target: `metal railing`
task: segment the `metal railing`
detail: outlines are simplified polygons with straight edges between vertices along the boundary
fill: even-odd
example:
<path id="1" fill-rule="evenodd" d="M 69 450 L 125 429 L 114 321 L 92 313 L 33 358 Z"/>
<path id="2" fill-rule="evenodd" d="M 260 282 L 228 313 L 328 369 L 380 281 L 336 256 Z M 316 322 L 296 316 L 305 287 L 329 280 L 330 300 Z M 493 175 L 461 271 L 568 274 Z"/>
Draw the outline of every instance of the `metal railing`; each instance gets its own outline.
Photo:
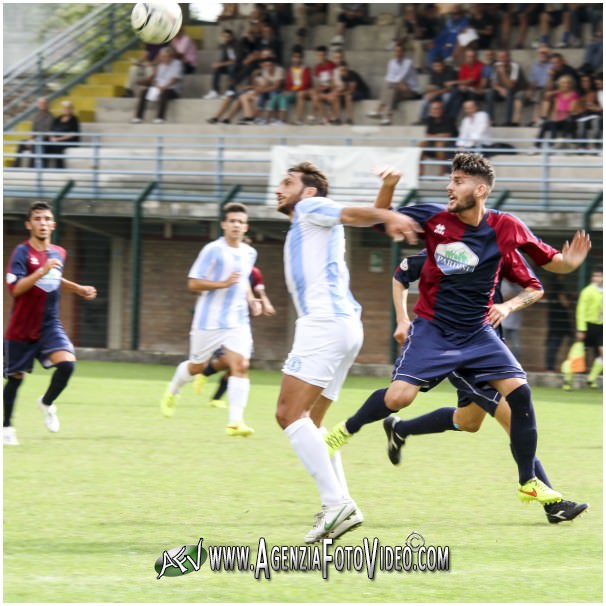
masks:
<path id="1" fill-rule="evenodd" d="M 3 77 L 4 123 L 5 130 L 12 127 L 35 111 L 37 98 L 44 95 L 52 99 L 62 96 L 74 86 L 80 83 L 139 42 L 131 28 L 129 15 L 132 8 L 131 4 L 111 4 L 100 6 L 73 25 L 53 38 L 5 72 Z"/>
<path id="2" fill-rule="evenodd" d="M 238 199 L 247 203 L 264 203 L 267 199 L 272 146 L 317 143 L 318 136 L 296 134 L 198 135 L 99 133 L 82 133 L 80 144 L 65 151 L 67 169 L 50 168 L 52 161 L 65 155 L 51 152 L 39 133 L 33 155 L 28 157 L 33 165 L 4 169 L 4 196 L 52 196 L 67 178 L 76 182 L 70 196 L 98 200 L 131 198 L 133 189 L 140 189 L 142 182 L 156 181 L 155 199 L 167 202 L 218 202 L 234 183 L 243 186 Z M 526 196 L 528 210 L 576 209 L 580 200 L 584 204 L 602 189 L 602 160 L 594 146 L 598 144 L 597 140 L 580 139 L 568 141 L 566 149 L 552 149 L 546 140 L 540 149 L 533 148 L 534 140 L 512 139 L 507 141 L 519 147 L 515 155 L 510 148 L 483 150 L 491 153 L 498 177 L 498 188 L 509 192 L 508 198 L 497 202 L 510 209 L 517 204 L 524 206 Z M 408 137 L 359 137 L 348 135 L 344 137 L 324 136 L 321 141 L 344 146 L 377 145 L 417 146 L 420 140 Z M 443 200 L 444 176 L 430 174 L 419 178 L 425 199 L 434 192 L 438 200 Z M 428 159 L 421 161 L 426 173 L 432 167 L 449 167 L 450 160 Z M 16 152 L 4 151 L 4 158 L 10 163 L 20 155 Z M 454 153 L 454 148 L 426 148 L 426 152 L 436 150 Z M 29 133 L 5 133 L 5 137 L 25 136 Z M 349 192 L 343 190 L 338 193 L 346 197 Z"/>

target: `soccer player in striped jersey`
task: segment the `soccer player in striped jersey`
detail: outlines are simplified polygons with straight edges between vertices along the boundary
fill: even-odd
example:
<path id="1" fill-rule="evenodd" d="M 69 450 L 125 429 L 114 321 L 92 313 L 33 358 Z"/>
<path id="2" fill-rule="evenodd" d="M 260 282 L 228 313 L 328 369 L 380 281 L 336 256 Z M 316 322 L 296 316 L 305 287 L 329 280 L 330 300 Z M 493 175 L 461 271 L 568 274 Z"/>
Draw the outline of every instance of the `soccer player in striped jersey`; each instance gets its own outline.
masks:
<path id="1" fill-rule="evenodd" d="M 363 517 L 349 493 L 339 453 L 330 457 L 320 428 L 327 408 L 336 399 L 349 370 L 362 345 L 361 308 L 352 295 L 349 285 L 349 273 L 345 260 L 345 242 L 344 225 L 363 227 L 385 222 L 386 232 L 392 237 L 416 241 L 417 223 L 413 220 L 390 211 L 371 208 L 344 207 L 328 198 L 328 182 L 326 177 L 313 163 L 303 162 L 290 168 L 276 189 L 278 211 L 290 216 L 291 224 L 284 246 L 284 263 L 286 282 L 298 316 L 292 348 L 282 369 L 283 375 L 276 416 L 293 449 L 318 486 L 322 507 L 305 539 L 305 543 L 313 543 L 325 537 L 335 538 L 361 524 Z"/>
<path id="2" fill-rule="evenodd" d="M 3 431 L 4 445 L 19 445 L 12 421 L 12 415 L 18 390 L 24 380 L 24 374 L 32 372 L 34 360 L 38 359 L 44 368 L 56 367 L 48 389 L 38 400 L 38 405 L 43 414 L 46 428 L 55 434 L 60 428 L 55 401 L 65 388 L 74 370 L 76 359 L 73 345 L 67 336 L 59 316 L 60 289 L 72 292 L 88 300 L 96 298 L 96 289 L 92 286 L 80 285 L 63 278 L 63 270 L 67 255 L 63 248 L 50 243 L 55 224 L 51 207 L 46 202 L 36 202 L 31 205 L 24 225 L 30 233 L 29 239 L 16 247 L 12 254 L 7 268 L 6 283 L 14 301 L 4 341 L 4 374 L 6 381 L 3 394 L 4 414 Z"/>
<path id="3" fill-rule="evenodd" d="M 227 435 L 247 437 L 255 431 L 244 422 L 244 411 L 247 404 L 250 387 L 248 371 L 252 348 L 252 336 L 250 327 L 249 306 L 254 316 L 261 312 L 259 301 L 255 299 L 250 286 L 249 277 L 258 254 L 255 249 L 243 242 L 248 226 L 247 208 L 241 204 L 231 203 L 224 207 L 221 225 L 223 236 L 203 247 L 189 272 L 188 286 L 190 290 L 200 293 L 196 306 L 190 332 L 190 358 L 179 365 L 161 401 L 161 410 L 165 416 L 173 416 L 179 391 L 184 384 L 193 380 L 195 375 L 201 373 L 215 350 L 222 346 L 230 372 L 228 382 L 229 417 L 226 431 Z"/>

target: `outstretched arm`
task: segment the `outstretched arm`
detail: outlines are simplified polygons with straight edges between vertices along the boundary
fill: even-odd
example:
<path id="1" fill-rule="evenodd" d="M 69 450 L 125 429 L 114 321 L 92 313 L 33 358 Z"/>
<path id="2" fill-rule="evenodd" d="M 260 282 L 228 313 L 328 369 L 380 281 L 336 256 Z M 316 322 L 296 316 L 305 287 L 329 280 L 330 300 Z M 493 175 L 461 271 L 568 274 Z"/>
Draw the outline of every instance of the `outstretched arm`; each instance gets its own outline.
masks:
<path id="1" fill-rule="evenodd" d="M 550 262 L 541 267 L 553 273 L 570 273 L 579 267 L 585 259 L 591 248 L 591 243 L 589 235 L 583 230 L 576 232 L 570 242 L 567 241 L 564 245 L 561 252 L 555 255 Z"/>
<path id="2" fill-rule="evenodd" d="M 340 216 L 340 221 L 345 225 L 360 227 L 367 227 L 378 224 L 384 224 L 386 232 L 391 238 L 397 241 L 405 240 L 412 244 L 417 244 L 417 233 L 422 233 L 423 230 L 415 220 L 403 214 L 383 209 L 364 207 L 346 207 L 342 209 Z"/>
<path id="3" fill-rule="evenodd" d="M 388 166 L 384 167 L 378 168 L 373 172 L 383 180 L 374 203 L 375 208 L 390 209 L 395 189 L 401 177 L 401 173 L 392 167 Z"/>

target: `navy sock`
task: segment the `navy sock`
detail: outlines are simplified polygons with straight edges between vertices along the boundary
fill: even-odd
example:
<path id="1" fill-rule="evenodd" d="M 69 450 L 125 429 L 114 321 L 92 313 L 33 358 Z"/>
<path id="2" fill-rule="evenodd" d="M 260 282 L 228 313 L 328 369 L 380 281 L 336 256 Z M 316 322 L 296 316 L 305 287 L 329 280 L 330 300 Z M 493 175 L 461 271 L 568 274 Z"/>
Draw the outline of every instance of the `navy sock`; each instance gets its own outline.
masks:
<path id="1" fill-rule="evenodd" d="M 52 377 L 51 382 L 46 392 L 42 398 L 42 403 L 49 406 L 53 403 L 65 388 L 75 368 L 75 363 L 71 361 L 65 361 L 57 364 L 56 369 Z"/>
<path id="2" fill-rule="evenodd" d="M 522 485 L 535 476 L 534 466 L 537 443 L 537 429 L 530 388 L 525 383 L 506 396 L 511 409 L 511 441 L 515 455 L 516 462 L 518 466 L 519 481 Z"/>
<path id="3" fill-rule="evenodd" d="M 453 423 L 453 416 L 456 408 L 450 407 L 444 407 L 411 419 L 397 421 L 394 429 L 399 436 L 405 437 L 409 435 L 417 435 L 439 433 L 449 430 L 454 430 L 456 429 Z"/>
<path id="4" fill-rule="evenodd" d="M 207 365 L 205 369 L 202 373 L 205 376 L 211 376 L 216 373 L 219 372 L 214 368 L 213 361 L 214 360 L 210 360 Z"/>
<path id="5" fill-rule="evenodd" d="M 372 393 L 369 397 L 356 413 L 345 422 L 345 427 L 350 434 L 356 433 L 365 425 L 385 418 L 395 412 L 385 405 L 384 399 L 387 389 L 381 389 Z"/>
<path id="6" fill-rule="evenodd" d="M 24 378 L 8 377 L 3 390 L 3 406 L 4 412 L 3 427 L 7 427 L 11 426 L 11 421 L 17 392 L 23 381 Z"/>
<path id="7" fill-rule="evenodd" d="M 553 488 L 539 459 L 535 457 L 534 462 L 534 474 L 538 479 L 551 488 Z M 514 459 L 517 463 L 517 458 L 512 444 L 510 442 L 510 448 Z"/>
<path id="8" fill-rule="evenodd" d="M 220 383 L 212 399 L 217 400 L 221 398 L 227 390 L 228 382 L 228 376 L 224 375 L 220 378 Z"/>

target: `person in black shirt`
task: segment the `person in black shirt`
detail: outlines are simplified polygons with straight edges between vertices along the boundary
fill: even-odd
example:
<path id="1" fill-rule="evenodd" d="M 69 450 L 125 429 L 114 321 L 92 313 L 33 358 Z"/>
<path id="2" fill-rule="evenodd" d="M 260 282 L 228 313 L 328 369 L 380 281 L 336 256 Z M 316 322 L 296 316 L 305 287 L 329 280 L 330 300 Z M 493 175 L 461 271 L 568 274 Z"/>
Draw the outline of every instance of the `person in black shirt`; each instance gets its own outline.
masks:
<path id="1" fill-rule="evenodd" d="M 421 177 L 424 173 L 424 166 L 423 161 L 429 157 L 434 157 L 438 160 L 444 162 L 444 165 L 440 167 L 442 176 L 450 173 L 450 167 L 446 162 L 453 157 L 454 151 L 447 151 L 443 148 L 451 147 L 454 148 L 455 140 L 458 135 L 458 131 L 454 119 L 446 115 L 444 109 L 444 103 L 438 100 L 431 102 L 429 116 L 426 121 L 426 136 L 433 138 L 440 138 L 444 140 L 432 141 L 422 141 L 419 145 L 422 149 L 419 171 Z M 433 150 L 424 148 L 440 148 Z"/>
<path id="2" fill-rule="evenodd" d="M 353 103 L 370 97 L 370 92 L 367 84 L 357 72 L 349 68 L 346 62 L 341 62 L 337 67 L 342 85 L 331 92 L 331 101 L 334 118 L 333 123 L 340 124 L 341 122 L 340 118 L 341 108 L 344 104 L 347 117 L 346 124 L 353 124 Z"/>
<path id="3" fill-rule="evenodd" d="M 63 156 L 67 148 L 76 145 L 79 140 L 79 120 L 74 114 L 74 109 L 73 104 L 66 100 L 61 103 L 61 115 L 55 118 L 51 129 L 53 133 L 48 140 L 58 145 L 49 145 L 47 153 L 57 155 L 57 158 L 51 158 L 49 162 L 56 161 L 56 168 L 61 169 L 65 168 Z"/>

